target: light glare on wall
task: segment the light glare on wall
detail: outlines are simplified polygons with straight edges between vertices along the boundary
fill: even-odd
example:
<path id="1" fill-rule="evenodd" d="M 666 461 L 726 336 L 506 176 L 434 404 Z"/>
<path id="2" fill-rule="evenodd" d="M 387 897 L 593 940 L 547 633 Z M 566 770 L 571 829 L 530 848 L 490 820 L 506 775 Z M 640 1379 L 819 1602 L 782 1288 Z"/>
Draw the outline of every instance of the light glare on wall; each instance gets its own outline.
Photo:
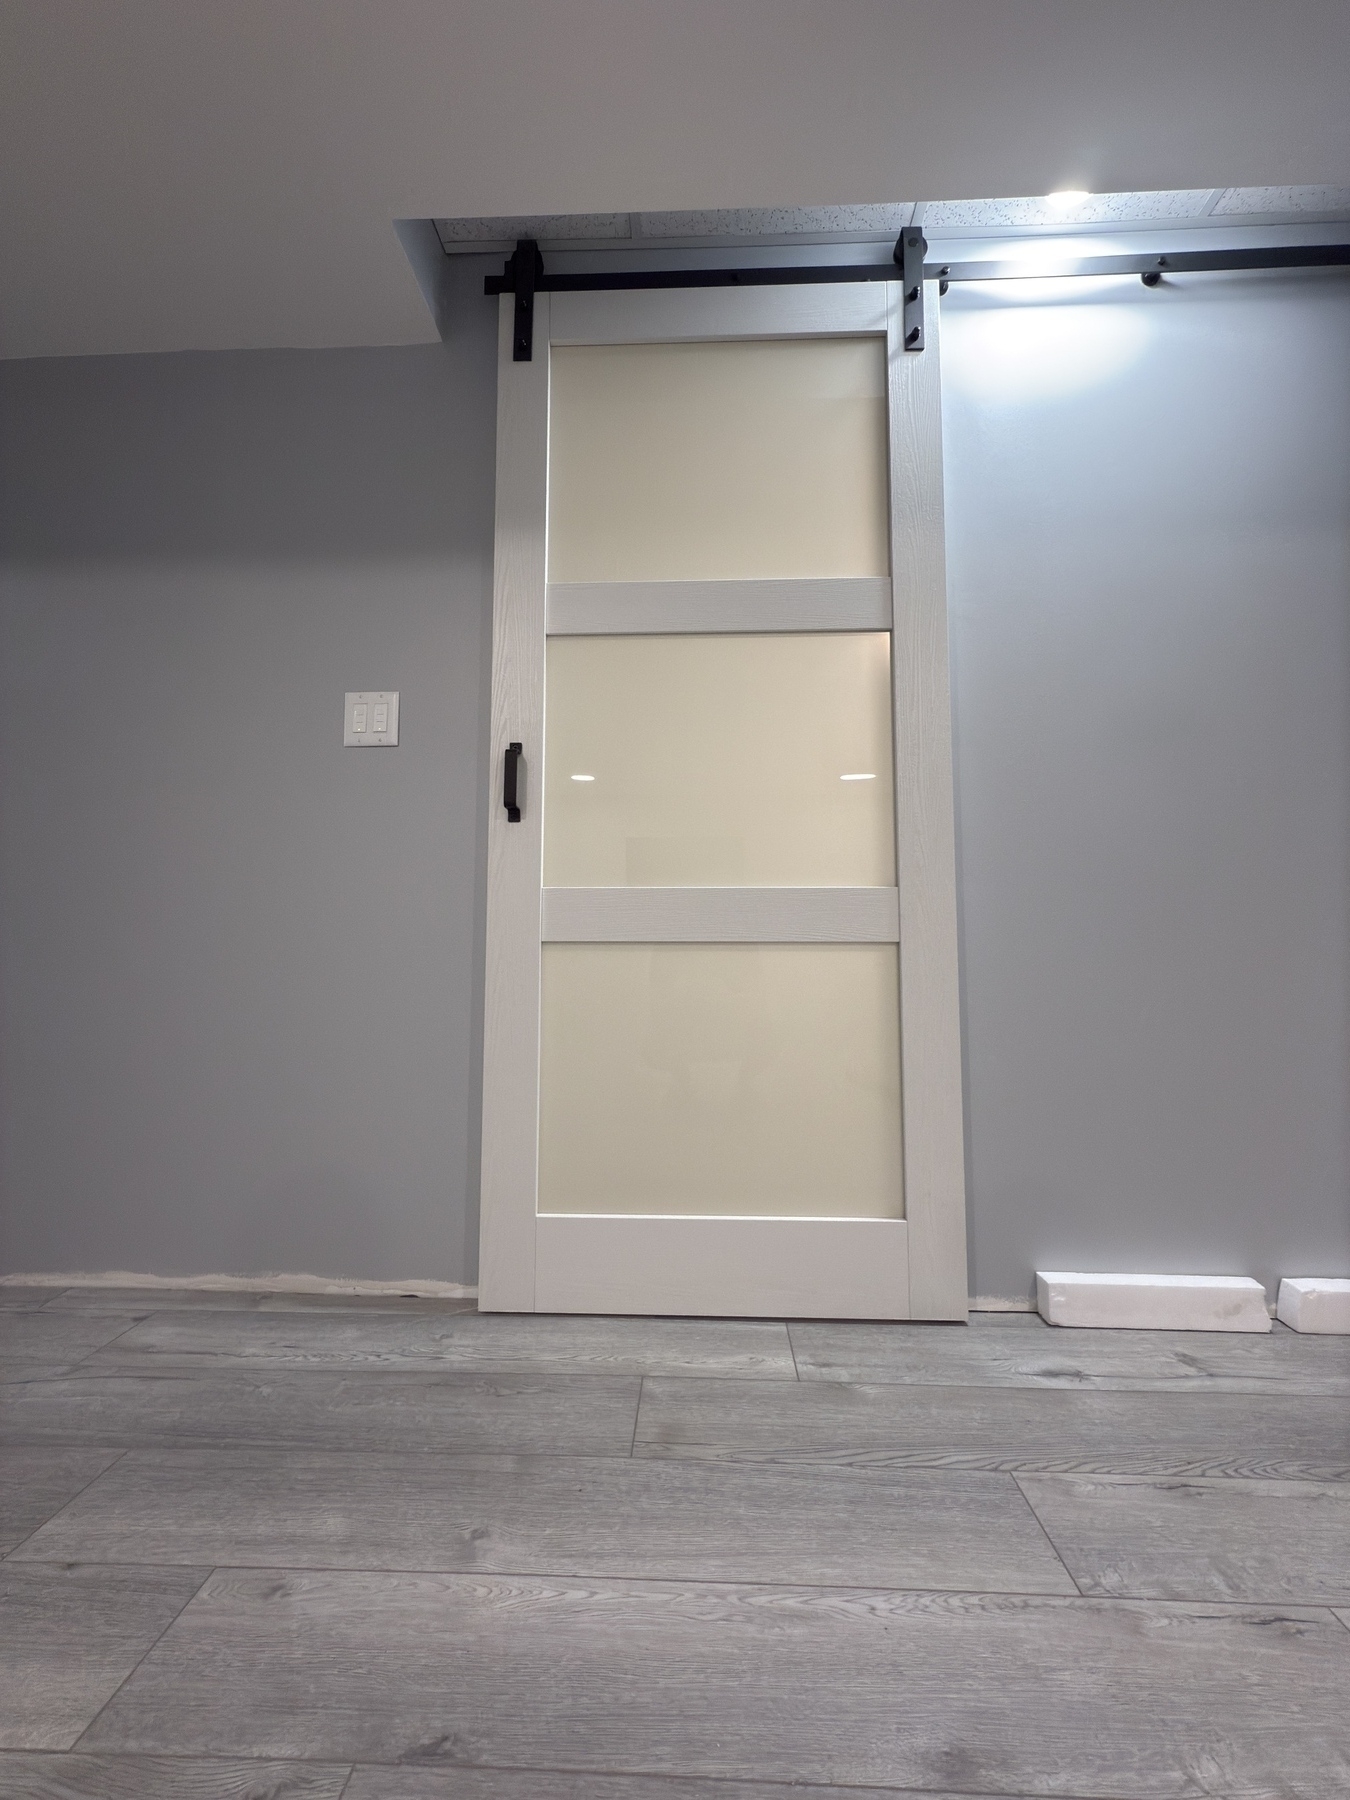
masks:
<path id="1" fill-rule="evenodd" d="M 1068 217 L 1092 197 L 1087 190 L 1066 189 L 1053 192 L 1046 196 L 1046 204 L 1049 210 L 1059 217 Z"/>
<path id="2" fill-rule="evenodd" d="M 1145 350 L 1151 334 L 1150 324 L 1137 306 L 1116 304 L 1049 304 L 1033 310 L 1027 304 L 1032 294 L 1018 291 L 1011 306 L 992 304 L 995 294 L 981 295 L 981 310 L 962 313 L 953 309 L 949 326 L 944 318 L 944 384 L 949 375 L 953 389 L 977 399 L 982 406 L 1033 406 L 1053 403 L 1066 397 L 1119 380 Z M 1035 290 L 1052 284 L 1027 280 L 986 285 L 991 289 Z"/>

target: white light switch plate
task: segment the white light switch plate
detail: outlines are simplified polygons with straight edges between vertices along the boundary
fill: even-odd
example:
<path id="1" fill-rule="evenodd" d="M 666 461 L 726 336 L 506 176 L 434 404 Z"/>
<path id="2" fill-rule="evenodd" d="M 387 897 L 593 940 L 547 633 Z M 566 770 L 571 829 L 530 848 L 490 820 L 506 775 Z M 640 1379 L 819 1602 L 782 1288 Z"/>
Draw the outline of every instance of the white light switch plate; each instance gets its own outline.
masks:
<path id="1" fill-rule="evenodd" d="M 398 745 L 399 693 L 390 691 L 370 691 L 345 694 L 343 746 L 394 746 Z"/>

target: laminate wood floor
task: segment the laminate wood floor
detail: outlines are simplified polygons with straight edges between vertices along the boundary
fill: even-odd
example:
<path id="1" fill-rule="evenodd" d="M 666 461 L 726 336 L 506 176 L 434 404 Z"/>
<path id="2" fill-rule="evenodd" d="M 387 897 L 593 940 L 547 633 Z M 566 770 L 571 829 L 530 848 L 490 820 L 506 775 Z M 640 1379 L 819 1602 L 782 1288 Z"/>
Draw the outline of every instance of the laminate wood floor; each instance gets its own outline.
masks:
<path id="1" fill-rule="evenodd" d="M 14 1551 L 14 1561 L 119 1562 L 306 1569 L 336 1568 L 732 1581 L 913 1589 L 985 1588 L 1002 1592 L 1073 1594 L 1078 1591 L 1024 1496 L 1005 1478 L 931 1471 L 802 1470 L 789 1479 L 776 1470 L 727 1464 L 647 1462 L 620 1457 L 406 1456 L 250 1451 L 133 1452 Z M 20 1468 L 29 1451 L 9 1453 Z"/>
<path id="2" fill-rule="evenodd" d="M 90 1449 L 34 1448 L 0 1455 L 0 1554 L 15 1548 L 82 1491 L 92 1481 L 118 1459 L 115 1451 Z"/>
<path id="3" fill-rule="evenodd" d="M 59 1294 L 62 1290 L 49 1286 L 39 1286 L 14 1283 L 2 1283 L 0 1287 L 0 1311 L 17 1310 L 38 1310 Z"/>
<path id="4" fill-rule="evenodd" d="M 793 1380 L 796 1373 L 787 1328 L 781 1323 L 624 1318 L 435 1314 L 423 1309 L 415 1313 L 275 1313 L 265 1317 L 240 1311 L 166 1313 L 135 1322 L 108 1344 L 108 1354 L 89 1359 L 90 1370 L 205 1369 L 474 1369 L 485 1373 L 542 1372 L 573 1374 L 700 1375 Z"/>
<path id="5" fill-rule="evenodd" d="M 85 1316 L 57 1316 L 42 1310 L 0 1310 L 0 1378 L 9 1381 L 72 1369 L 96 1349 L 118 1337 L 138 1323 L 134 1315 L 114 1313 Z"/>
<path id="6" fill-rule="evenodd" d="M 1305 1337 L 1277 1325 L 1270 1336 L 1229 1333 L 1112 1330 L 1066 1330 L 1048 1326 L 1036 1315 L 976 1314 L 968 1326 L 922 1327 L 850 1322 L 794 1322 L 789 1329 L 800 1379 L 866 1383 L 914 1383 L 1079 1389 L 1350 1394 L 1350 1337 Z M 133 1341 L 124 1336 L 112 1349 Z"/>
<path id="7" fill-rule="evenodd" d="M 0 1800 L 775 1800 L 904 1794 L 911 1800 L 1343 1800 L 1350 1791 L 1350 1349 L 1344 1340 L 1059 1331 L 1028 1318 L 979 1318 L 969 1327 L 479 1317 L 455 1301 L 0 1286 Z"/>
<path id="8" fill-rule="evenodd" d="M 347 1312 L 391 1313 L 405 1318 L 424 1311 L 442 1317 L 458 1312 L 476 1313 L 475 1300 L 380 1294 L 339 1294 L 157 1287 L 128 1288 L 93 1286 L 61 1290 L 47 1289 L 45 1310 L 56 1312 L 129 1312 L 143 1318 L 155 1313 L 186 1311 L 227 1312 L 234 1311 L 300 1313 L 314 1310 L 329 1315 Z"/>
<path id="9" fill-rule="evenodd" d="M 992 1388 L 828 1383 L 762 1384 L 725 1380 L 644 1381 L 633 1454 L 637 1456 L 722 1459 L 794 1466 L 939 1467 L 1008 1471 L 1264 1477 L 1350 1482 L 1350 1407 L 1343 1398 L 1318 1395 L 1272 1396 L 1267 1393 L 1153 1393 Z"/>
<path id="10" fill-rule="evenodd" d="M 435 1375 L 383 1373 L 378 1376 L 322 1373 L 89 1374 L 78 1368 L 64 1377 L 0 1383 L 0 1445 L 53 1444 L 127 1448 L 168 1447 L 270 1447 L 381 1453 L 437 1451 L 627 1455 L 631 1448 L 641 1384 L 639 1379 L 567 1378 L 547 1374 L 492 1376 L 454 1371 Z"/>

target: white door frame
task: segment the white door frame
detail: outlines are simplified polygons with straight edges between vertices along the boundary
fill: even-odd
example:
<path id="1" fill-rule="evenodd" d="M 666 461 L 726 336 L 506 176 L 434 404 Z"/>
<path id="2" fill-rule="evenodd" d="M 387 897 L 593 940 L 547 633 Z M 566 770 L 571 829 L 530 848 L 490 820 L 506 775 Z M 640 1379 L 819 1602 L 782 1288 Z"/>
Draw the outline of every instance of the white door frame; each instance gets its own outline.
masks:
<path id="1" fill-rule="evenodd" d="M 967 1312 L 964 1145 L 940 399 L 940 348 L 936 283 L 928 283 L 925 350 L 903 350 L 900 282 L 828 286 L 536 295 L 533 360 L 513 361 L 513 297 L 502 296 L 499 323 L 497 466 L 484 1039 L 479 1304 L 484 1311 L 671 1311 L 964 1319 Z M 755 1238 L 771 1220 L 537 1216 L 541 954 L 542 941 L 644 941 L 654 923 L 686 940 L 899 941 L 904 1220 L 796 1220 L 781 1267 L 767 1280 Z M 897 890 L 761 890 L 736 921 L 713 890 L 542 890 L 542 779 L 546 634 L 635 630 L 892 629 Z M 547 585 L 546 566 L 550 346 L 885 332 L 888 348 L 891 580 Z M 501 800 L 505 750 L 523 743 L 522 819 L 509 824 Z M 622 1288 L 587 1274 L 596 1245 L 629 1235 Z M 758 1303 L 738 1303 L 738 1269 L 756 1268 Z M 718 1227 L 719 1272 L 709 1269 L 706 1231 Z"/>

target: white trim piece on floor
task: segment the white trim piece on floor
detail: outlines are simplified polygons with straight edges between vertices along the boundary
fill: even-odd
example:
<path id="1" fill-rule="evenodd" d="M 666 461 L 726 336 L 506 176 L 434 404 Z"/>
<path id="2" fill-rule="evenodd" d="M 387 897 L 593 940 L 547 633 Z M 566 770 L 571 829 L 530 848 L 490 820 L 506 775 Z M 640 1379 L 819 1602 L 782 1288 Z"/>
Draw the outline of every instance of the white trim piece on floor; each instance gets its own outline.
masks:
<path id="1" fill-rule="evenodd" d="M 1350 1334 L 1350 1279 L 1326 1277 L 1282 1278 L 1278 1291 L 1277 1318 L 1296 1332 L 1323 1334 Z"/>
<path id="2" fill-rule="evenodd" d="M 549 635 L 728 633 L 753 632 L 890 631 L 892 627 L 892 593 L 890 577 L 859 577 L 657 582 L 548 583 L 546 603 L 546 628 Z"/>
<path id="3" fill-rule="evenodd" d="M 102 1287 L 343 1296 L 354 1295 L 382 1295 L 425 1298 L 468 1299 L 477 1297 L 477 1286 L 421 1277 L 400 1281 L 332 1278 L 303 1274 L 228 1275 L 219 1273 L 169 1276 L 127 1271 L 71 1272 L 67 1273 L 40 1272 L 0 1274 L 0 1286 L 35 1286 L 59 1288 L 98 1288 Z"/>
<path id="4" fill-rule="evenodd" d="M 642 887 L 544 888 L 541 933 L 545 942 L 677 942 L 896 943 L 899 938 L 898 890 L 894 888 L 813 887 L 690 887 L 674 888 Z"/>
<path id="5" fill-rule="evenodd" d="M 1024 1297 L 1014 1298 L 995 1296 L 972 1296 L 969 1301 L 969 1311 L 974 1312 L 1024 1314 L 1034 1314 L 1038 1311 L 1036 1300 Z"/>
<path id="6" fill-rule="evenodd" d="M 1248 1332 L 1270 1332 L 1272 1325 L 1263 1285 L 1251 1278 L 1235 1276 L 1113 1274 L 1036 1271 L 1038 1310 L 1049 1324 L 1073 1327 Z"/>

